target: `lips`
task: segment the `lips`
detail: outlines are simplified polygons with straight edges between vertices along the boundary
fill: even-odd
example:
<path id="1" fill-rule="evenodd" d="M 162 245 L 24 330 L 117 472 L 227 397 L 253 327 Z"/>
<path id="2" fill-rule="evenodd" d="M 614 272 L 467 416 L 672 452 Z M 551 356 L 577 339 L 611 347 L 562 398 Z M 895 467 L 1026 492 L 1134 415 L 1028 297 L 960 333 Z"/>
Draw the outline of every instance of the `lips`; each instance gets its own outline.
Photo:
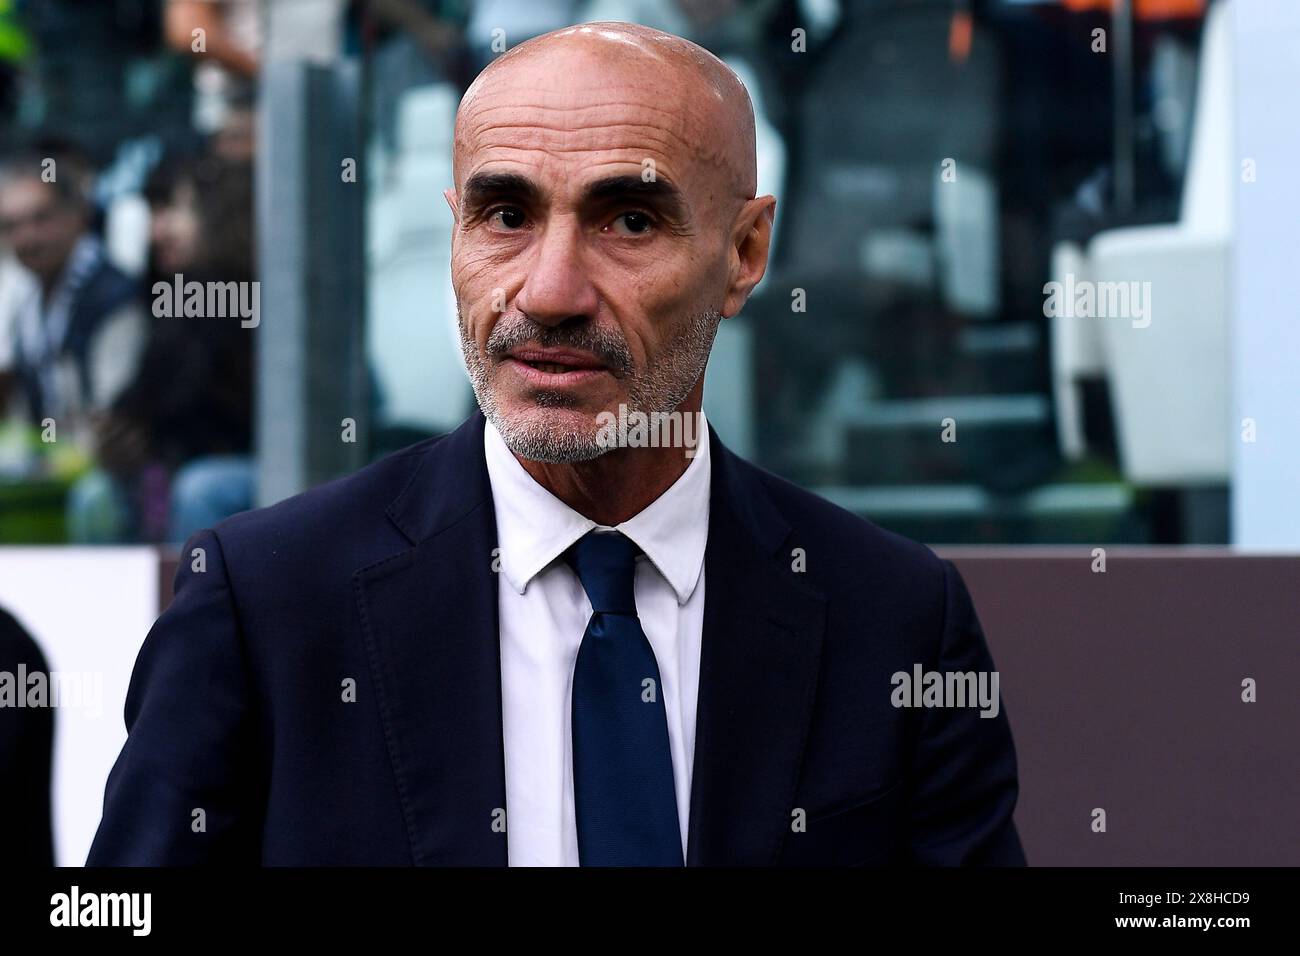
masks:
<path id="1" fill-rule="evenodd" d="M 508 354 L 503 361 L 513 372 L 533 387 L 553 389 L 579 385 L 609 373 L 607 367 L 593 356 L 583 353 L 549 349 L 521 349 Z"/>
<path id="2" fill-rule="evenodd" d="M 593 356 L 583 353 L 564 350 L 548 349 L 519 349 L 509 353 L 509 358 L 540 371 L 550 374 L 562 374 L 578 371 L 597 371 L 605 369 L 605 365 Z"/>

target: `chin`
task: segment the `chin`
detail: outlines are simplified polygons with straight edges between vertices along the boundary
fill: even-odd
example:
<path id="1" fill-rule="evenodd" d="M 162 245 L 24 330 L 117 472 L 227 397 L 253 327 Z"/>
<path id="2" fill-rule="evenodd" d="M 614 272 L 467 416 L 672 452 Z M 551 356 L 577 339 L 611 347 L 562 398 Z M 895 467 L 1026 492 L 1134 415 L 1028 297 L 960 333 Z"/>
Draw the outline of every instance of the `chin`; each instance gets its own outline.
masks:
<path id="1" fill-rule="evenodd" d="M 594 412 L 576 408 L 548 406 L 537 402 L 517 402 L 499 410 L 494 423 L 509 448 L 518 455 L 530 460 L 558 464 L 592 460 L 606 453 L 609 449 L 601 446 L 597 440 L 599 425 Z"/>

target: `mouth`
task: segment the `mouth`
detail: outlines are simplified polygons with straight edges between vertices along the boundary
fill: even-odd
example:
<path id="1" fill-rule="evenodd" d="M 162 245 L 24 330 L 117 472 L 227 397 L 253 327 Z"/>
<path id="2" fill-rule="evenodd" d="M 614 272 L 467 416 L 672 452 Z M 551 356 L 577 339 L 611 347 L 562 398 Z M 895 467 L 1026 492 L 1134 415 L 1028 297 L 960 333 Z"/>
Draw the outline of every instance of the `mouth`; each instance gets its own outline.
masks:
<path id="1" fill-rule="evenodd" d="M 588 382 L 602 375 L 611 374 L 609 369 L 595 357 L 585 353 L 548 349 L 518 349 L 504 357 L 503 362 L 511 367 L 513 371 L 526 381 L 536 386 L 550 388 L 571 386 Z"/>

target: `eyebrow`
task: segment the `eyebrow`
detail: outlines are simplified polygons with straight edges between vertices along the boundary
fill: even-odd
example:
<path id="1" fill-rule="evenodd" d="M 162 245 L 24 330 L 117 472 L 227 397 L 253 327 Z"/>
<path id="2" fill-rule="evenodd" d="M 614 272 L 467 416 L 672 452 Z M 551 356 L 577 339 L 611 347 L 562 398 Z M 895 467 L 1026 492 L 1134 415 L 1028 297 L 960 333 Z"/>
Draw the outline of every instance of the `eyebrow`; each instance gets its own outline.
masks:
<path id="1" fill-rule="evenodd" d="M 494 173 L 480 172 L 472 175 L 467 181 L 462 199 L 463 208 L 467 211 L 477 211 L 494 200 L 502 198 L 510 198 L 521 199 L 531 204 L 539 204 L 541 200 L 540 189 L 529 179 L 521 175 L 510 173 Z"/>
<path id="2" fill-rule="evenodd" d="M 592 182 L 584 188 L 580 202 L 585 205 L 610 204 L 619 200 L 627 200 L 652 207 L 671 224 L 682 226 L 688 221 L 686 198 L 675 185 L 660 174 L 650 182 L 631 174 L 606 177 Z M 543 204 L 543 193 L 532 180 L 520 174 L 481 172 L 472 175 L 466 183 L 463 205 L 468 215 L 480 211 L 493 201 L 511 198 L 536 206 Z"/>

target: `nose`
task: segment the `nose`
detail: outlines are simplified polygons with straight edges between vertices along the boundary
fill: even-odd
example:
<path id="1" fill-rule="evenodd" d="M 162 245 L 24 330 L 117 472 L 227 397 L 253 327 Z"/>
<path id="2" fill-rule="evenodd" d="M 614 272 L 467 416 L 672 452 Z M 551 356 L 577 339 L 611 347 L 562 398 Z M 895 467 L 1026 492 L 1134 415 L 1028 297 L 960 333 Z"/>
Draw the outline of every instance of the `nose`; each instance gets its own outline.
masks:
<path id="1" fill-rule="evenodd" d="M 516 307 L 538 324 L 557 326 L 571 320 L 594 320 L 597 313 L 598 298 L 595 289 L 586 273 L 582 255 L 583 239 L 580 225 L 570 220 L 553 220 L 540 232 L 531 249 L 532 258 L 523 286 L 516 296 Z"/>

